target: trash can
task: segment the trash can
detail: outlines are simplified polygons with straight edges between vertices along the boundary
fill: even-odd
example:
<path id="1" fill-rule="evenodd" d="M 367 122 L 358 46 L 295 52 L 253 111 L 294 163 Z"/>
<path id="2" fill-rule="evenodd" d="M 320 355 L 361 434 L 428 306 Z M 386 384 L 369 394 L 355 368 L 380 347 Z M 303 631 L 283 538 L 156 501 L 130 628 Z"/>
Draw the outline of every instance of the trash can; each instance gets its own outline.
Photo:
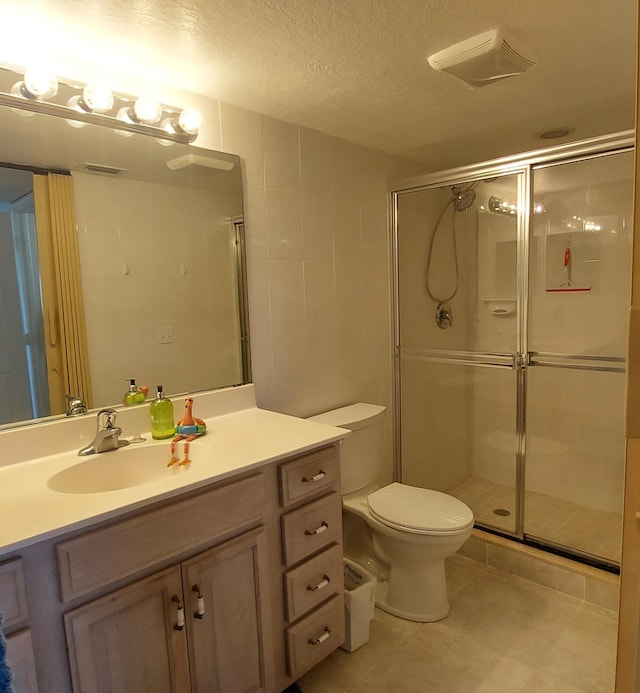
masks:
<path id="1" fill-rule="evenodd" d="M 345 614 L 345 640 L 341 647 L 345 651 L 352 652 L 367 642 L 369 638 L 370 622 L 374 616 L 376 579 L 373 575 L 356 563 L 344 558 Z"/>

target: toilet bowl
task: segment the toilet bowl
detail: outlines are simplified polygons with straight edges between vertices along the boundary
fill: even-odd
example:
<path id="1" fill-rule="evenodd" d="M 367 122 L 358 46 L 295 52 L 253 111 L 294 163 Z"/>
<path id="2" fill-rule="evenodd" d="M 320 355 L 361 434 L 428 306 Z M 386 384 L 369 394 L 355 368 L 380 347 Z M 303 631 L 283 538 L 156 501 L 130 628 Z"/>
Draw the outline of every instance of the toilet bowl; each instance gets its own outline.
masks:
<path id="1" fill-rule="evenodd" d="M 450 496 L 436 491 L 418 488 L 398 483 L 394 483 L 382 488 L 371 487 L 362 492 L 343 497 L 343 509 L 361 518 L 371 530 L 372 545 L 376 556 L 388 567 L 388 577 L 377 592 L 377 603 L 380 608 L 402 618 L 422 622 L 437 621 L 447 616 L 449 610 L 444 560 L 459 549 L 470 535 L 473 525 L 473 515 L 465 504 Z"/>
<path id="2" fill-rule="evenodd" d="M 382 460 L 382 422 L 385 408 L 377 405 L 359 403 L 311 417 L 315 421 L 349 429 L 353 432 L 343 441 L 341 452 L 342 496 L 344 512 L 359 518 L 364 522 L 352 526 L 345 540 L 345 555 L 357 560 L 382 564 L 383 569 L 377 571 L 380 582 L 376 591 L 376 604 L 385 611 L 412 621 L 428 622 L 443 619 L 449 612 L 444 560 L 459 549 L 470 535 L 473 527 L 473 512 L 458 499 L 437 491 L 419 488 L 396 482 L 380 488 L 376 483 Z M 363 556 L 363 547 L 369 547 L 374 556 Z M 350 548 L 357 545 L 357 555 L 350 555 Z M 355 536 L 359 531 L 367 531 L 369 536 Z"/>

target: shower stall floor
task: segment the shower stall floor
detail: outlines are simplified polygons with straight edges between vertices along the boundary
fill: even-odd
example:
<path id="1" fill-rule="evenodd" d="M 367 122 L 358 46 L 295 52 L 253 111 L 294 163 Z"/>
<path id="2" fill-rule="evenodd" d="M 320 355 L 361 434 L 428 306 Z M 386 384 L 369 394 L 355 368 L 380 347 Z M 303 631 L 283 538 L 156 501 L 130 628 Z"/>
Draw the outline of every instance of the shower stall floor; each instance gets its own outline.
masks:
<path id="1" fill-rule="evenodd" d="M 619 564 L 621 555 L 622 521 L 621 514 L 592 508 L 554 497 L 525 490 L 525 534 L 530 537 L 565 547 L 569 550 L 587 554 Z M 477 523 L 487 527 L 511 533 L 515 532 L 515 489 L 510 486 L 498 484 L 483 478 L 471 477 L 460 485 L 448 491 L 450 495 L 457 497 L 472 509 Z"/>

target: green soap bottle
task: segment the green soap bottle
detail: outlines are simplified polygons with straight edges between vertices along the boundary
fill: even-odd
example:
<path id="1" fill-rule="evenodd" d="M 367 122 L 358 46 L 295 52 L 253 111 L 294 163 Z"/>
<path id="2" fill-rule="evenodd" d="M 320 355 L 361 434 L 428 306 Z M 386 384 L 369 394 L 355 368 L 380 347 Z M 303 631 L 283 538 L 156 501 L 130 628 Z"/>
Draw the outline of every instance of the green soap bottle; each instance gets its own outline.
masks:
<path id="1" fill-rule="evenodd" d="M 150 404 L 151 429 L 152 439 L 161 440 L 171 438 L 175 435 L 175 429 L 173 405 L 170 399 L 165 398 L 162 385 L 157 385 L 157 394 L 154 400 Z"/>
<path id="2" fill-rule="evenodd" d="M 129 389 L 125 394 L 123 398 L 123 404 L 128 406 L 143 403 L 146 401 L 146 393 L 142 388 L 137 387 L 135 379 L 129 379 L 130 384 Z M 145 385 L 145 389 L 148 390 L 148 389 Z"/>

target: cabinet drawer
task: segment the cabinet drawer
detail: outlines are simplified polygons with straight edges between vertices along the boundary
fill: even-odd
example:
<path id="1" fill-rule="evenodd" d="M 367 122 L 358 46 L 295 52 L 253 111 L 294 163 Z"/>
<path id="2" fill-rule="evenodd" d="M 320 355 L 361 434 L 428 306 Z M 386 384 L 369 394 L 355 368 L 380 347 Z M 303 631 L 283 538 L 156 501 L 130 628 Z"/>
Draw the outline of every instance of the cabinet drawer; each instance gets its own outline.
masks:
<path id="1" fill-rule="evenodd" d="M 261 520 L 263 511 L 263 482 L 260 474 L 220 486 L 183 500 L 179 500 L 163 507 L 56 544 L 62 599 L 67 601 L 119 580 L 217 538 Z"/>
<path id="2" fill-rule="evenodd" d="M 294 502 L 311 496 L 321 491 L 339 483 L 339 461 L 337 448 L 333 446 L 322 449 L 281 464 L 279 468 L 280 480 L 281 504 L 286 507 Z"/>
<path id="3" fill-rule="evenodd" d="M 23 573 L 22 562 L 21 558 L 17 558 L 0 564 L 0 610 L 4 615 L 3 628 L 6 629 L 14 626 L 26 621 L 28 616 L 26 596 Z"/>
<path id="4" fill-rule="evenodd" d="M 328 549 L 284 574 L 286 614 L 288 621 L 292 622 L 321 603 L 333 594 L 343 592 L 343 572 L 342 551 L 340 546 L 336 544 Z"/>
<path id="5" fill-rule="evenodd" d="M 336 491 L 318 499 L 282 516 L 284 561 L 287 566 L 291 565 L 316 552 L 334 542 L 341 543 L 341 497 Z"/>
<path id="6" fill-rule="evenodd" d="M 335 595 L 331 600 L 294 625 L 286 629 L 288 675 L 294 678 L 298 678 L 343 643 L 345 635 L 345 624 L 344 601 L 342 595 Z"/>

